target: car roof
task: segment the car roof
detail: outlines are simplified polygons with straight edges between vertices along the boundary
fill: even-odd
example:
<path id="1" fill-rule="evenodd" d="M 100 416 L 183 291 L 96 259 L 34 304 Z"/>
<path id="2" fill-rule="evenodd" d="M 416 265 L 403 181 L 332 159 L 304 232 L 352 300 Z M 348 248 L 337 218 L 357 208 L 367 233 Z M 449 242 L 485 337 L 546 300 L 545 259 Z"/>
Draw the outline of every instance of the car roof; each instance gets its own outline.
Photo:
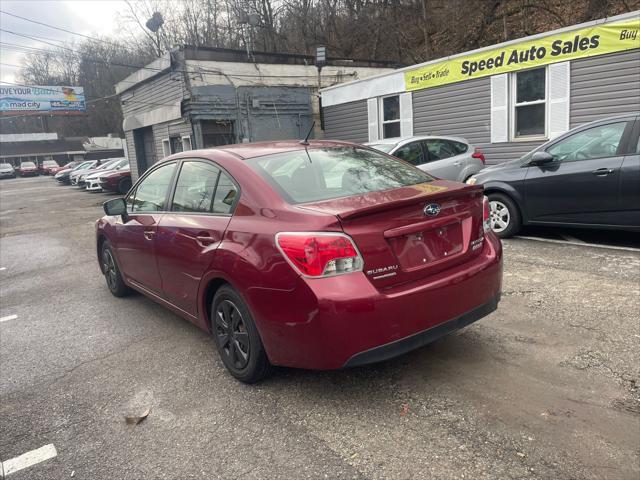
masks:
<path id="1" fill-rule="evenodd" d="M 413 141 L 435 139 L 442 139 L 455 141 L 467 144 L 469 144 L 468 140 L 462 137 L 451 136 L 445 135 L 424 135 L 420 136 L 414 136 L 398 137 L 383 139 L 365 143 L 363 144 L 368 146 L 373 145 L 387 144 L 392 145 L 399 145 L 408 143 Z"/>
<path id="2" fill-rule="evenodd" d="M 583 127 L 589 125 L 596 125 L 600 123 L 605 123 L 609 122 L 613 120 L 627 120 L 625 121 L 633 120 L 640 116 L 640 111 L 635 113 L 630 113 L 613 116 L 603 118 L 595 120 L 590 122 L 586 122 L 578 125 L 578 128 Z"/>
<path id="3" fill-rule="evenodd" d="M 274 141 L 227 145 L 214 148 L 208 150 L 217 151 L 224 151 L 242 159 L 248 159 L 273 154 L 301 150 L 305 148 L 311 149 L 318 148 L 345 146 L 353 146 L 357 144 L 349 142 L 325 140 L 309 140 L 307 145 L 302 144 L 300 140 L 284 140 L 282 141 Z"/>

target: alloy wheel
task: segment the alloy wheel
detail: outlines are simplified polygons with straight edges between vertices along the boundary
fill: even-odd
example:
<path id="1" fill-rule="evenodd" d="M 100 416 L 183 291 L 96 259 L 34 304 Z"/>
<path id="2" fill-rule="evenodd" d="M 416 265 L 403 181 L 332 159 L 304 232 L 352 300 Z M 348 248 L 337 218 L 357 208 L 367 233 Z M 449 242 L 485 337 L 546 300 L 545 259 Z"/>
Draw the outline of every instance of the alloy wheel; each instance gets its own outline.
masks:
<path id="1" fill-rule="evenodd" d="M 505 231 L 508 227 L 511 220 L 511 216 L 508 208 L 505 204 L 501 202 L 493 199 L 490 203 L 490 221 L 491 227 L 493 231 L 499 233 Z"/>
<path id="2" fill-rule="evenodd" d="M 228 300 L 223 300 L 218 306 L 216 310 L 215 321 L 215 327 L 217 339 L 220 346 L 230 365 L 239 370 L 245 368 L 249 361 L 250 343 L 249 336 L 241 313 L 234 303 Z"/>
<path id="3" fill-rule="evenodd" d="M 103 269 L 104 273 L 108 286 L 111 290 L 115 290 L 117 286 L 117 274 L 116 269 L 115 262 L 111 253 L 107 248 L 103 252 Z"/>

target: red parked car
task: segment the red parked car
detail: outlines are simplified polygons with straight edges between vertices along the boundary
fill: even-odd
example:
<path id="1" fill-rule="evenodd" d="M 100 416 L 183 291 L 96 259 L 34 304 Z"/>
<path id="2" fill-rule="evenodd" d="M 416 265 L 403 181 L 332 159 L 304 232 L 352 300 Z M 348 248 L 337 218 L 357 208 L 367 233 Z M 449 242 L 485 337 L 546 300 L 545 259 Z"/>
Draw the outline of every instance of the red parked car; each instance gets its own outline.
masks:
<path id="1" fill-rule="evenodd" d="M 131 187 L 132 183 L 130 170 L 128 167 L 120 170 L 110 171 L 106 171 L 105 174 L 99 177 L 98 182 L 103 192 L 104 191 L 109 191 L 119 193 L 123 195 L 127 193 Z"/>
<path id="2" fill-rule="evenodd" d="M 79 165 L 83 161 L 73 161 L 61 166 L 53 167 L 49 168 L 49 173 L 50 175 L 54 175 L 65 169 L 72 169 Z"/>
<path id="3" fill-rule="evenodd" d="M 33 162 L 28 161 L 26 162 L 21 162 L 18 172 L 21 177 L 32 176 L 38 176 L 39 174 L 37 165 Z"/>
<path id="4" fill-rule="evenodd" d="M 125 198 L 112 199 L 103 205 L 107 215 L 97 222 L 97 254 L 110 291 L 118 297 L 136 289 L 212 334 L 225 367 L 239 380 L 249 383 L 262 379 L 273 365 L 320 369 L 350 367 L 380 361 L 408 352 L 480 319 L 496 309 L 501 294 L 502 256 L 501 243 L 489 227 L 489 209 L 482 188 L 434 178 L 409 164 L 372 149 L 345 142 L 274 142 L 238 145 L 176 154 L 157 164 L 136 182 Z"/>
<path id="5" fill-rule="evenodd" d="M 53 173 L 57 173 L 59 166 L 57 162 L 53 160 L 46 160 L 42 162 L 42 163 L 39 167 L 39 173 L 43 175 L 50 175 Z"/>

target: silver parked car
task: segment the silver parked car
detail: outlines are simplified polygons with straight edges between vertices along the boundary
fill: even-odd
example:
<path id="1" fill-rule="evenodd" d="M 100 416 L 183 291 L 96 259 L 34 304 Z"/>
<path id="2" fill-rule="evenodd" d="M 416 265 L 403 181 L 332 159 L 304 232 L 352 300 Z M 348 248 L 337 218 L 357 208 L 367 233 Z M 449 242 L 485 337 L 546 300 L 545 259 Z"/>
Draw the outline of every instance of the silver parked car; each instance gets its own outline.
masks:
<path id="1" fill-rule="evenodd" d="M 439 178 L 463 182 L 484 168 L 485 164 L 485 157 L 481 152 L 468 143 L 465 139 L 457 137 L 433 136 L 416 136 L 410 137 L 382 139 L 374 142 L 364 144 L 368 146 L 402 159 Z"/>
<path id="2" fill-rule="evenodd" d="M 16 178 L 16 173 L 14 168 L 11 164 L 5 163 L 1 163 L 0 166 L 0 178 Z"/>

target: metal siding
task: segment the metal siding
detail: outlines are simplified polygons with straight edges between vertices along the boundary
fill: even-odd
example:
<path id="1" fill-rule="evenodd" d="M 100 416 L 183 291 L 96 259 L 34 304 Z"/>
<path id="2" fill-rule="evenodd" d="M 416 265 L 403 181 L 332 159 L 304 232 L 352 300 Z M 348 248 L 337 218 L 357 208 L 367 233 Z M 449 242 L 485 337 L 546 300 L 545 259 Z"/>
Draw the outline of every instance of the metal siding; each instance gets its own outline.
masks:
<path id="1" fill-rule="evenodd" d="M 585 123 L 620 114 L 633 113 L 640 111 L 640 49 L 630 51 L 578 60 L 571 61 L 570 96 L 570 124 L 571 128 L 578 126 Z"/>
<path id="2" fill-rule="evenodd" d="M 133 179 L 138 179 L 138 174 L 137 163 L 133 131 L 125 131 L 125 139 L 127 146 L 127 152 L 131 173 Z"/>
<path id="3" fill-rule="evenodd" d="M 163 74 L 120 95 L 123 114 L 125 117 L 133 114 L 145 112 L 164 106 L 171 105 L 183 99 L 184 85 L 182 74 L 177 72 L 172 72 Z"/>
<path id="4" fill-rule="evenodd" d="M 362 100 L 323 108 L 325 132 L 324 135 L 325 139 L 352 141 L 358 143 L 363 143 L 368 141 L 368 123 L 367 104 L 366 100 Z"/>
<path id="5" fill-rule="evenodd" d="M 172 121 L 153 125 L 154 142 L 156 147 L 156 154 L 157 162 L 165 158 L 162 146 L 162 140 L 172 137 L 180 137 L 188 135 L 192 135 L 190 123 L 185 122 Z"/>
<path id="6" fill-rule="evenodd" d="M 413 92 L 413 111 L 414 135 L 449 135 L 462 137 L 475 145 L 490 143 L 490 76 L 429 89 L 420 90 Z"/>

